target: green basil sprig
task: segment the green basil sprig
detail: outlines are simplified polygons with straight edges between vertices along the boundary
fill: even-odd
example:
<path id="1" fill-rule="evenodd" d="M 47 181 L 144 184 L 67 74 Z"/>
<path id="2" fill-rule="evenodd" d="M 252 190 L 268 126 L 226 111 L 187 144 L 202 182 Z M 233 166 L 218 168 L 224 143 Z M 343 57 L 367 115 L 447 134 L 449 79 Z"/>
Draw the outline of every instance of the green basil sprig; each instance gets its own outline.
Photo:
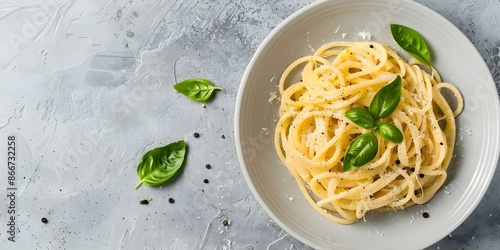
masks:
<path id="1" fill-rule="evenodd" d="M 379 90 L 372 100 L 369 107 L 369 113 L 372 114 L 375 119 L 385 118 L 391 115 L 397 107 L 400 101 L 402 81 L 400 76 L 398 75 L 391 83 L 385 86 Z"/>
<path id="2" fill-rule="evenodd" d="M 403 139 L 403 135 L 397 127 L 392 124 L 381 122 L 378 126 L 375 132 L 377 132 L 383 138 L 390 141 L 397 143 L 401 143 Z"/>
<path id="3" fill-rule="evenodd" d="M 345 113 L 345 116 L 357 125 L 365 129 L 372 129 L 376 127 L 376 121 L 374 117 L 370 112 L 370 111 L 365 108 L 358 107 L 350 110 Z"/>
<path id="4" fill-rule="evenodd" d="M 370 133 L 366 133 L 368 134 L 363 134 L 357 137 L 350 145 L 344 157 L 344 161 L 343 170 L 348 171 L 353 170 L 364 165 L 373 159 L 376 155 L 378 150 L 373 150 L 378 148 L 378 143 L 377 139 L 374 134 Z"/>
<path id="5" fill-rule="evenodd" d="M 221 88 L 213 85 L 209 80 L 198 78 L 188 79 L 174 85 L 174 89 L 180 93 L 195 101 L 201 102 L 206 101 L 210 98 L 214 90 L 221 90 Z"/>
<path id="6" fill-rule="evenodd" d="M 174 142 L 162 147 L 155 148 L 144 154 L 141 161 L 137 167 L 137 173 L 140 179 L 140 180 L 135 189 L 139 187 L 143 184 L 147 186 L 159 186 L 172 177 L 181 167 L 184 161 L 186 154 L 186 143 L 182 140 Z"/>
<path id="7" fill-rule="evenodd" d="M 419 60 L 420 62 L 424 63 L 430 67 L 430 63 L 431 59 L 429 50 L 425 41 L 421 34 L 411 28 L 398 24 L 391 24 L 390 26 L 392 35 L 394 39 L 398 44 L 402 48 L 412 56 Z"/>
<path id="8" fill-rule="evenodd" d="M 346 112 L 345 116 L 355 124 L 365 129 L 373 129 L 373 133 L 362 134 L 353 141 L 348 148 L 344 157 L 343 168 L 344 172 L 356 169 L 368 163 L 376 157 L 378 150 L 378 142 L 375 133 L 378 133 L 383 138 L 395 143 L 400 143 L 403 139 L 403 135 L 399 129 L 395 126 L 381 121 L 382 119 L 390 116 L 400 103 L 402 80 L 399 74 L 394 80 L 379 90 L 372 100 L 368 109 L 360 107 L 352 109 Z"/>

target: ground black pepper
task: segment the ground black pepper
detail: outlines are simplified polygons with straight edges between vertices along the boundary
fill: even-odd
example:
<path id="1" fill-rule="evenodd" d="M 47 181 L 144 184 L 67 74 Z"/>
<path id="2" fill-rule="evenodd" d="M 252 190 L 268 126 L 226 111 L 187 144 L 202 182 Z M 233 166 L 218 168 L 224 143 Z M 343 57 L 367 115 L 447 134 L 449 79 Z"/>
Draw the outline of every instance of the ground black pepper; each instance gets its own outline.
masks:
<path id="1" fill-rule="evenodd" d="M 370 48 L 374 48 L 375 47 L 371 44 L 370 43 Z"/>
<path id="2" fill-rule="evenodd" d="M 400 160 L 399 159 L 394 162 L 399 165 L 400 164 Z"/>
<path id="3" fill-rule="evenodd" d="M 224 139 L 225 139 L 225 135 L 222 135 L 221 138 Z"/>
<path id="4" fill-rule="evenodd" d="M 205 167 L 207 169 L 211 169 L 211 165 L 210 164 L 206 164 Z"/>
<path id="5" fill-rule="evenodd" d="M 200 136 L 201 135 L 197 132 L 194 132 L 193 136 L 196 138 L 199 138 Z"/>
<path id="6" fill-rule="evenodd" d="M 226 220 L 223 220 L 223 226 L 228 226 L 229 224 L 230 223 Z"/>
<path id="7" fill-rule="evenodd" d="M 420 173 L 419 176 L 420 178 L 424 178 L 425 175 L 422 173 Z"/>
<path id="8" fill-rule="evenodd" d="M 175 204 L 175 200 L 173 198 L 169 198 L 169 203 L 173 204 L 174 202 Z"/>
<path id="9" fill-rule="evenodd" d="M 204 183 L 209 183 L 209 180 L 208 179 L 204 179 Z"/>
<path id="10" fill-rule="evenodd" d="M 41 220 L 42 222 L 46 224 L 47 222 L 48 224 L 48 222 L 47 218 L 43 217 Z"/>
<path id="11" fill-rule="evenodd" d="M 140 204 L 144 205 L 149 204 L 149 201 L 145 199 L 146 200 L 142 200 L 141 199 Z"/>
<path id="12" fill-rule="evenodd" d="M 429 218 L 429 213 L 427 212 L 425 212 L 421 215 L 425 218 Z"/>

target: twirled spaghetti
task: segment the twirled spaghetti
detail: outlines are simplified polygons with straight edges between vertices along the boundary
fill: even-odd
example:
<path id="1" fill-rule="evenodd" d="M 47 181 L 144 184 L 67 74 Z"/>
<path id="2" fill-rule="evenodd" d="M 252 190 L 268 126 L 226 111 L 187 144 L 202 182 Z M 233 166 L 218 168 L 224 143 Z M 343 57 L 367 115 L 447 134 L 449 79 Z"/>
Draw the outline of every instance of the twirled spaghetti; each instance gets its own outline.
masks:
<path id="1" fill-rule="evenodd" d="M 334 42 L 322 46 L 312 55 L 298 59 L 287 68 L 280 79 L 279 88 L 281 96 L 280 115 L 275 134 L 275 145 L 280 158 L 295 178 L 300 188 L 311 204 L 318 212 L 338 223 L 349 224 L 361 219 L 368 210 L 394 210 L 429 201 L 443 184 L 447 176 L 446 170 L 451 159 L 455 140 L 455 117 L 462 111 L 463 101 L 460 93 L 453 85 L 442 82 L 436 70 L 429 74 L 419 65 L 407 62 L 389 47 L 373 42 Z M 379 146 L 377 155 L 370 163 L 356 170 L 343 172 L 343 157 L 350 143 L 359 135 L 368 131 L 357 126 L 345 117 L 345 112 L 355 107 L 368 107 L 378 90 L 394 79 L 397 74 L 403 78 L 401 100 L 396 110 L 385 121 L 394 124 L 404 135 L 403 142 L 398 144 L 378 138 Z M 453 110 L 443 96 L 441 89 L 450 89 L 457 99 L 458 106 Z M 290 74 L 302 66 L 301 80 L 290 84 Z"/>

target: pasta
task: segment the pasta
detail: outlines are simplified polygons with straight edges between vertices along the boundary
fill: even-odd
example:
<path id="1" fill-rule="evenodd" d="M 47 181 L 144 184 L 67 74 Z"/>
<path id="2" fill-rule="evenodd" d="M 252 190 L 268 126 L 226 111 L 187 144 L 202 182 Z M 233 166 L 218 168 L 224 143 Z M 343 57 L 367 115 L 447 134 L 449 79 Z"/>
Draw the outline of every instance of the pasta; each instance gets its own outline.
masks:
<path id="1" fill-rule="evenodd" d="M 455 140 L 455 118 L 463 109 L 463 100 L 459 91 L 451 84 L 442 82 L 439 75 L 434 69 L 430 70 L 414 61 L 407 62 L 390 48 L 375 42 L 333 42 L 324 45 L 312 55 L 303 57 L 292 63 L 284 72 L 280 79 L 279 90 L 281 97 L 279 112 L 280 117 L 275 132 L 275 145 L 278 155 L 296 180 L 299 187 L 307 199 L 318 212 L 335 222 L 343 224 L 350 224 L 355 222 L 371 210 L 389 210 L 402 209 L 415 204 L 422 204 L 430 200 L 443 184 L 447 176 L 446 170 L 451 159 Z M 378 134 L 378 152 L 375 158 L 365 166 L 351 171 L 343 172 L 343 158 L 349 145 L 357 136 L 368 131 L 357 126 L 345 117 L 345 112 L 355 107 L 368 107 L 372 99 L 379 89 L 394 79 L 398 74 L 403 79 L 401 99 L 397 108 L 385 121 L 394 124 L 403 134 L 404 138 L 402 142 L 397 144 L 386 140 L 381 140 Z M 442 89 L 446 89 L 455 95 L 457 104 L 453 110 L 445 99 Z M 300 80 L 290 83 L 293 79 L 293 72 L 301 70 Z"/>

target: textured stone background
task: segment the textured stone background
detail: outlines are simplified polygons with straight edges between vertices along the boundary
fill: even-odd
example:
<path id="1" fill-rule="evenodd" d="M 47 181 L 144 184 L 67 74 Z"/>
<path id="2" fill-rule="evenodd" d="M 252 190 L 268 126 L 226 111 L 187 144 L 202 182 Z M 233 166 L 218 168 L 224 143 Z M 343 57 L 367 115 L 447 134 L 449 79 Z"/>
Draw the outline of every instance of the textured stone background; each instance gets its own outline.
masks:
<path id="1" fill-rule="evenodd" d="M 20 249 L 119 249 L 303 249 L 307 247 L 286 233 L 268 217 L 252 195 L 241 173 L 235 152 L 233 128 L 234 105 L 241 78 L 249 60 L 262 41 L 281 21 L 310 2 L 304 0 L 260 1 L 175 1 L 119 0 L 115 1 L 75 0 L 20 1 L 11 0 L 0 3 L 0 128 L 1 139 L 12 133 L 18 136 L 18 154 L 17 243 L 8 245 L 6 230 L 0 230 L 1 248 Z M 499 1 L 417 0 L 447 18 L 471 40 L 486 62 L 500 91 L 500 68 Z M 478 208 L 458 229 L 429 249 L 493 249 L 500 245 L 500 174 L 498 169 L 491 186 Z M 133 189 L 137 180 L 135 168 L 144 152 L 154 147 L 182 139 L 186 140 L 195 156 L 189 157 L 181 175 L 166 187 Z M 208 78 L 224 89 L 204 108 L 171 90 L 174 82 L 193 77 Z M 3 226 L 7 220 L 5 198 L 0 214 Z M 148 206 L 139 205 L 139 201 L 149 196 L 153 198 Z M 5 197 L 7 192 L 4 181 L 0 183 L 0 196 Z M 223 227 L 222 220 L 230 220 L 230 227 Z M 6 171 L 1 170 L 0 179 L 6 180 Z M 49 224 L 40 223 L 42 217 L 48 218 Z M 193 138 L 193 132 L 200 132 L 201 138 Z M 211 171 L 204 168 L 207 163 L 212 165 Z M 175 204 L 168 203 L 169 198 L 175 198 Z M 6 152 L 5 145 L 1 145 L 2 152 Z"/>

